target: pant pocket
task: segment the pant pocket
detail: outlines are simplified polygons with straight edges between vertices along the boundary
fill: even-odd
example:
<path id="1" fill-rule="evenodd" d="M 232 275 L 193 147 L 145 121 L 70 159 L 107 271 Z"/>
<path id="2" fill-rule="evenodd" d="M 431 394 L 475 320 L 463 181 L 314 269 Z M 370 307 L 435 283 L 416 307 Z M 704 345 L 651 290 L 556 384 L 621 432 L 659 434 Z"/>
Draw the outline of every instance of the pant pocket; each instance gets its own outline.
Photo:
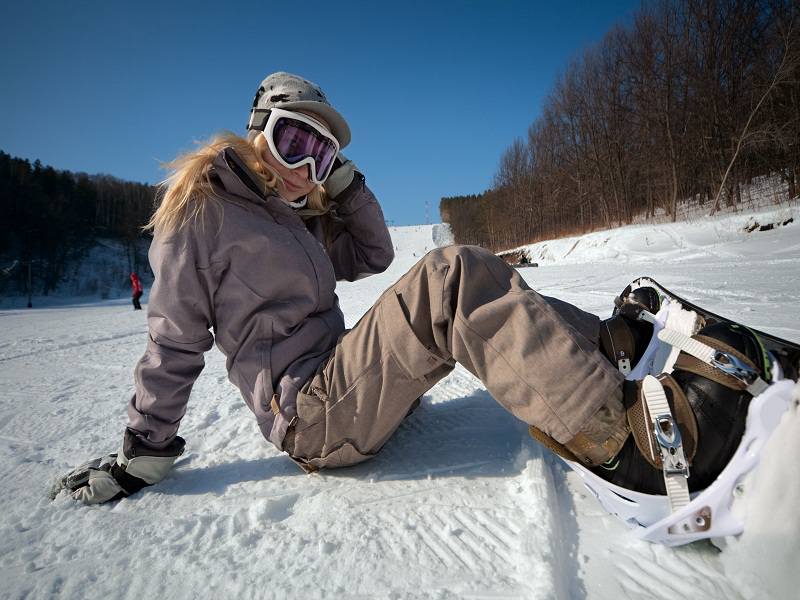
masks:
<path id="1" fill-rule="evenodd" d="M 258 370 L 255 376 L 255 380 L 253 388 L 253 409 L 258 423 L 262 428 L 266 424 L 270 426 L 274 420 L 275 416 L 272 404 L 274 390 L 273 388 L 271 362 L 272 339 L 268 338 L 257 341 L 255 348 L 259 357 Z"/>
<path id="2" fill-rule="evenodd" d="M 389 438 L 408 411 L 409 407 L 415 398 L 405 398 L 410 389 L 408 380 L 393 380 L 390 387 L 384 386 L 383 374 L 384 362 L 379 360 L 367 367 L 355 380 L 330 382 L 334 395 L 328 396 L 325 388 L 315 390 L 313 385 L 298 396 L 298 418 L 294 440 L 294 456 L 318 467 L 338 467 L 359 463 L 376 454 Z"/>
<path id="3" fill-rule="evenodd" d="M 296 400 L 297 418 L 293 430 L 293 457 L 304 458 L 318 456 L 321 452 L 325 438 L 325 423 L 326 403 L 321 394 L 313 392 L 313 384 L 317 377 L 316 375 L 309 386 L 304 386 L 302 391 L 298 391 Z"/>
<path id="4" fill-rule="evenodd" d="M 385 295 L 380 305 L 380 317 L 383 330 L 383 337 L 388 343 L 392 353 L 410 379 L 418 379 L 449 361 L 439 356 L 429 349 L 421 342 L 408 322 L 397 293 L 391 291 Z"/>

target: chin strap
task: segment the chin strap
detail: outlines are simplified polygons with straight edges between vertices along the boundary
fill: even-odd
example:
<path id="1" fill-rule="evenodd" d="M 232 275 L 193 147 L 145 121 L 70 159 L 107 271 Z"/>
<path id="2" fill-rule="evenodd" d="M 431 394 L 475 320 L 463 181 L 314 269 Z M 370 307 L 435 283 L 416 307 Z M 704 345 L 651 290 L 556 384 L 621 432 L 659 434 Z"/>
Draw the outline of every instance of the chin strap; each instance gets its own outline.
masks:
<path id="1" fill-rule="evenodd" d="M 662 471 L 672 513 L 689 504 L 690 498 L 688 484 L 689 470 L 683 447 L 683 441 L 676 420 L 673 416 L 662 384 L 655 376 L 647 375 L 642 382 L 642 395 L 647 411 L 652 434 L 648 439 L 653 454 L 660 453 Z"/>
<path id="2" fill-rule="evenodd" d="M 289 206 L 294 209 L 299 209 L 304 208 L 307 204 L 307 195 L 293 202 L 284 199 L 284 202 Z"/>

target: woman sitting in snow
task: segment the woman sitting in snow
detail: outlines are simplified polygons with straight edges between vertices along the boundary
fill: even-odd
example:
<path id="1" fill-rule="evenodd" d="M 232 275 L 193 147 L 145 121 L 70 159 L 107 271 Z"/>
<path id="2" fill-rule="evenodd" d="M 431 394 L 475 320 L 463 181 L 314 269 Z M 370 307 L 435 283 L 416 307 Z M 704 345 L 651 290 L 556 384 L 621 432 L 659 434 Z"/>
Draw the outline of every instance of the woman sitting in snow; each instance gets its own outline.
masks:
<path id="1" fill-rule="evenodd" d="M 489 252 L 476 247 L 454 246 L 433 250 L 384 293 L 351 330 L 346 330 L 335 292 L 336 280 L 353 280 L 386 270 L 393 258 L 392 244 L 380 206 L 354 163 L 338 152 L 350 142 L 350 127 L 315 84 L 289 73 L 274 73 L 261 82 L 253 102 L 246 139 L 228 134 L 176 160 L 151 223 L 155 233 L 149 256 L 155 277 L 148 306 L 149 347 L 135 369 L 135 392 L 128 406 L 129 422 L 120 451 L 77 468 L 59 480 L 57 487 L 88 503 L 100 503 L 132 494 L 163 479 L 186 444 L 177 434 L 194 382 L 204 367 L 203 355 L 215 342 L 227 358 L 228 377 L 240 389 L 264 436 L 306 471 L 357 464 L 378 452 L 422 395 L 452 370 L 457 361 L 478 377 L 500 405 L 531 426 L 532 435 L 563 456 L 591 467 L 600 477 L 645 493 L 665 493 L 659 456 L 636 441 L 630 431 L 642 409 L 641 385 L 623 385 L 615 339 L 632 334 L 635 356 L 648 341 L 647 324 L 634 320 L 638 309 L 657 310 L 658 299 L 645 293 L 625 299 L 628 307 L 608 323 L 569 304 L 533 292 L 513 269 Z M 684 450 L 692 465 L 690 489 L 706 487 L 727 463 L 740 437 L 750 393 L 716 381 L 687 362 L 662 380 L 684 438 Z M 762 362 L 757 343 L 748 332 L 717 327 L 706 340 L 723 339 L 755 370 Z M 601 327 L 616 334 L 600 337 Z"/>

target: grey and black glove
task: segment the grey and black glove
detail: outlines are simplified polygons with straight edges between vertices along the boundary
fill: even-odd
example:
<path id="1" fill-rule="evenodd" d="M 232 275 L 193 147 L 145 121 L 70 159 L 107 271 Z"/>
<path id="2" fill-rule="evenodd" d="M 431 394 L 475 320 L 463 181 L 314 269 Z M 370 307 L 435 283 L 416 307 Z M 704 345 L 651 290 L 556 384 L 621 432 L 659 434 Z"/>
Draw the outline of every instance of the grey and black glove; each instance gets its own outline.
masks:
<path id="1" fill-rule="evenodd" d="M 333 169 L 324 184 L 325 191 L 330 198 L 334 199 L 338 196 L 352 183 L 356 169 L 356 165 L 350 160 L 346 158 L 343 154 L 339 153 L 334 162 Z"/>
<path id="2" fill-rule="evenodd" d="M 90 461 L 74 469 L 58 479 L 51 488 L 50 496 L 53 500 L 62 490 L 66 490 L 74 498 L 88 504 L 95 504 L 118 499 L 132 494 L 147 486 L 155 484 L 164 478 L 177 458 L 182 454 L 186 441 L 178 435 L 165 449 L 155 449 L 145 446 L 130 429 L 126 429 L 122 450 Z"/>

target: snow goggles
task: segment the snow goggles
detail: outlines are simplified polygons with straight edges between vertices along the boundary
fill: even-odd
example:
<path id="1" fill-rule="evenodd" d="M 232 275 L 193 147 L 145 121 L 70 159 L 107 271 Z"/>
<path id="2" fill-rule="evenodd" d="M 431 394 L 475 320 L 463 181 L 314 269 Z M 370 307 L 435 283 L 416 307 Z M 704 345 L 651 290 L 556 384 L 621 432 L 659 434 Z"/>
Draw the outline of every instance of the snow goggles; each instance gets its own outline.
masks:
<path id="1" fill-rule="evenodd" d="M 321 184 L 328 178 L 339 149 L 339 142 L 321 123 L 304 114 L 273 107 L 270 111 L 263 133 L 274 156 L 281 164 L 290 169 L 295 169 L 305 165 L 310 165 L 311 181 L 316 184 Z"/>

